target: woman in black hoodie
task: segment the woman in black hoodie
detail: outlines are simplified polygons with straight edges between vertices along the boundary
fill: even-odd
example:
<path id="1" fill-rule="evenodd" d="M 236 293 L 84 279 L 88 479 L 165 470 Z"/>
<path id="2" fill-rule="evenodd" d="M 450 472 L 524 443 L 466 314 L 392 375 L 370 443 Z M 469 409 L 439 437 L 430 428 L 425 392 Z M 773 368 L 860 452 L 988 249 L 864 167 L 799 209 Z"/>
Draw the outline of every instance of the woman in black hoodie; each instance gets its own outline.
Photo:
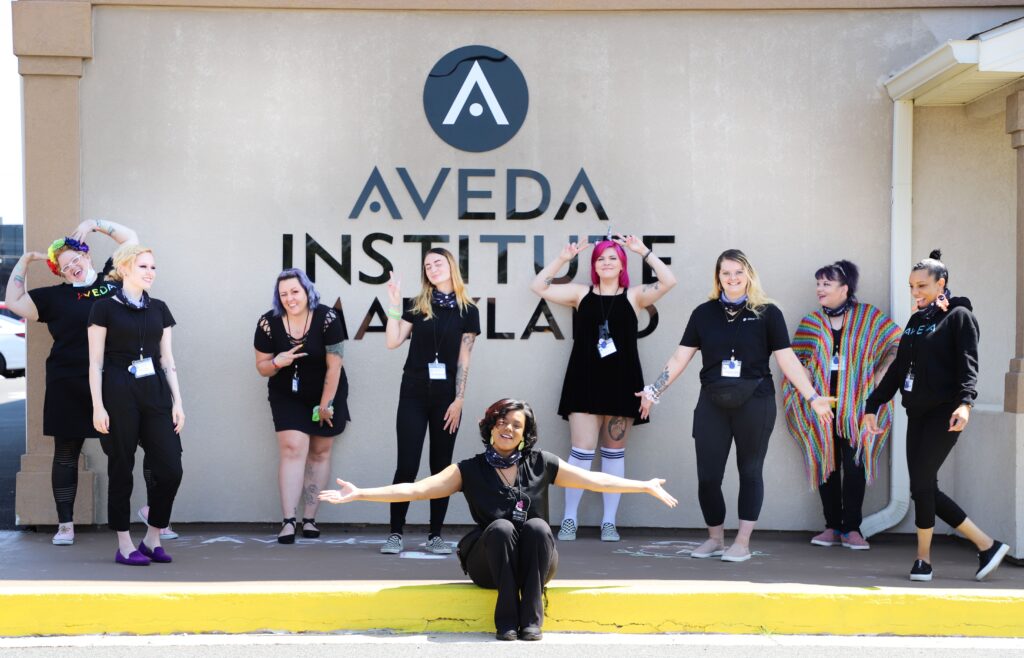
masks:
<path id="1" fill-rule="evenodd" d="M 931 581 L 930 548 L 936 515 L 971 541 L 978 547 L 979 567 L 975 577 L 979 581 L 997 568 L 1010 547 L 991 538 L 973 523 L 959 506 L 937 487 L 937 472 L 967 425 L 976 396 L 979 326 L 966 297 L 953 297 L 946 286 L 950 275 L 937 249 L 928 257 L 914 266 L 908 282 L 917 309 L 904 330 L 895 361 L 866 402 L 862 428 L 874 435 L 882 432 L 877 428 L 876 411 L 899 391 L 908 416 L 906 445 L 911 494 L 914 500 L 918 542 L 917 557 L 909 577 L 913 581 Z"/>

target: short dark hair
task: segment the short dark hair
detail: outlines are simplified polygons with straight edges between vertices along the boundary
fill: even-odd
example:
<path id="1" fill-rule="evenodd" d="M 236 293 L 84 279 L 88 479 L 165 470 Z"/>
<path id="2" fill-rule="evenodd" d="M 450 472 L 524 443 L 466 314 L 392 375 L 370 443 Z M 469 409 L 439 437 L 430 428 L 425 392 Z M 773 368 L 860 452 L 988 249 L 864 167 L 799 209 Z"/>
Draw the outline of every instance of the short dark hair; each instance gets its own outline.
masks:
<path id="1" fill-rule="evenodd" d="M 483 442 L 486 446 L 490 446 L 491 433 L 498 420 L 504 418 L 509 412 L 518 411 L 523 411 L 526 418 L 524 430 L 524 444 L 523 453 L 528 452 L 534 447 L 538 440 L 537 425 L 533 409 L 526 401 L 509 398 L 505 398 L 497 401 L 488 407 L 479 423 L 480 432 Z"/>
<path id="2" fill-rule="evenodd" d="M 824 279 L 836 282 L 840 285 L 846 285 L 848 288 L 848 298 L 853 301 L 857 301 L 856 292 L 859 280 L 859 269 L 855 264 L 847 260 L 840 260 L 820 268 L 815 273 L 815 280 Z"/>
<path id="3" fill-rule="evenodd" d="M 929 257 L 917 263 L 913 266 L 912 271 L 927 270 L 936 281 L 941 278 L 945 279 L 947 286 L 949 282 L 949 273 L 947 268 L 941 261 L 942 254 L 940 249 L 935 249 L 930 252 Z"/>

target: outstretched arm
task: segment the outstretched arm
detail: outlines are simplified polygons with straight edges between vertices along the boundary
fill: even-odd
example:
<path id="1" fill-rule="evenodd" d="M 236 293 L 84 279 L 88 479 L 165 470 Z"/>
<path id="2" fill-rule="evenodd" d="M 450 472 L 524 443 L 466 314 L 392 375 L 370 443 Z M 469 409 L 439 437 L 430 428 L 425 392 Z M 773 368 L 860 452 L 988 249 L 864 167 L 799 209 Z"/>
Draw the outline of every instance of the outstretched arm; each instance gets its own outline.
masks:
<path id="1" fill-rule="evenodd" d="M 559 486 L 570 488 L 576 488 L 605 493 L 646 493 L 658 499 L 670 508 L 676 506 L 677 500 L 662 488 L 666 480 L 658 478 L 645 481 L 633 480 L 615 476 L 606 473 L 586 471 L 571 465 L 559 459 L 559 468 L 554 483 Z"/>
<path id="2" fill-rule="evenodd" d="M 340 488 L 336 490 L 325 490 L 320 492 L 319 500 L 334 504 L 346 503 L 358 500 L 378 502 L 404 502 L 448 497 L 460 490 L 462 486 L 461 474 L 457 465 L 452 464 L 439 473 L 413 483 L 401 483 L 381 487 L 362 489 L 339 478 L 336 481 Z"/>

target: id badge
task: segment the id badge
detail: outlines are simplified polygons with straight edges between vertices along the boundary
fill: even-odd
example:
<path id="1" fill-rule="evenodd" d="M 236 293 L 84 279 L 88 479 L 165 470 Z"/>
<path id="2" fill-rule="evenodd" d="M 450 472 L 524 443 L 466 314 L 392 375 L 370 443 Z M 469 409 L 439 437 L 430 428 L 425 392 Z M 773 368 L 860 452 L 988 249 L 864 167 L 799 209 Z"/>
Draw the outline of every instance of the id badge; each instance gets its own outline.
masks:
<path id="1" fill-rule="evenodd" d="M 908 372 L 904 382 L 904 391 L 911 392 L 913 388 L 914 376 L 913 372 Z"/>
<path id="2" fill-rule="evenodd" d="M 610 337 L 604 339 L 600 339 L 597 344 L 598 351 L 601 358 L 604 358 L 616 353 L 617 349 L 615 345 L 614 340 Z"/>
<path id="3" fill-rule="evenodd" d="M 297 369 L 293 376 L 291 384 L 291 389 L 292 393 L 299 393 L 299 378 Z"/>
<path id="4" fill-rule="evenodd" d="M 129 368 L 129 372 L 134 375 L 136 379 L 142 378 L 155 375 L 155 367 L 151 357 L 148 357 L 131 362 L 133 363 Z"/>
<path id="5" fill-rule="evenodd" d="M 512 512 L 512 521 L 519 524 L 525 523 L 527 519 L 527 513 L 525 510 L 523 501 L 520 500 L 516 502 L 515 507 Z"/>
<path id="6" fill-rule="evenodd" d="M 837 372 L 835 371 L 840 371 L 840 372 L 845 370 L 845 364 L 839 355 L 833 355 L 831 359 L 830 366 L 830 371 Z"/>
<path id="7" fill-rule="evenodd" d="M 428 372 L 430 380 L 446 380 L 446 365 L 435 359 L 435 361 L 428 364 Z"/>
<path id="8" fill-rule="evenodd" d="M 730 359 L 728 360 L 723 360 L 721 367 L 721 377 L 738 378 L 741 376 L 742 362 L 734 359 Z"/>

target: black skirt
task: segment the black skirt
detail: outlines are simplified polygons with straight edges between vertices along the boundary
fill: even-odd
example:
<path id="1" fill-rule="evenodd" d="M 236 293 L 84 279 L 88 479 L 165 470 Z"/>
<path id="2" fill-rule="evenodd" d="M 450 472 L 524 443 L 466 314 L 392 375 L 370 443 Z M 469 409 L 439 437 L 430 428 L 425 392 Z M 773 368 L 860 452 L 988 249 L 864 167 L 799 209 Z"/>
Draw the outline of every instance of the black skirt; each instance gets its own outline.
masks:
<path id="1" fill-rule="evenodd" d="M 341 434 L 351 419 L 347 405 L 348 385 L 347 377 L 343 368 L 333 404 L 334 410 L 333 427 L 312 421 L 312 408 L 320 403 L 318 399 L 311 400 L 295 394 L 270 391 L 268 396 L 276 432 L 295 430 L 312 436 L 333 437 Z"/>
<path id="2" fill-rule="evenodd" d="M 47 383 L 44 398 L 43 434 L 47 436 L 66 438 L 81 438 L 98 436 L 92 421 L 92 400 L 87 376 L 58 379 Z"/>

